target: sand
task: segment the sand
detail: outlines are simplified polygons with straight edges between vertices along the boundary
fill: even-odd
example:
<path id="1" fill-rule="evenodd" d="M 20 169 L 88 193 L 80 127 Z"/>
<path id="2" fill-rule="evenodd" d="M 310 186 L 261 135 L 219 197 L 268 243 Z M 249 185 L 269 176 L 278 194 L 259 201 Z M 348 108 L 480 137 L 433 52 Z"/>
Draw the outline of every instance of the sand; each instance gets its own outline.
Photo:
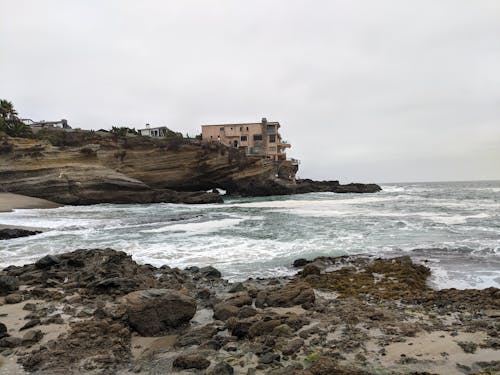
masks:
<path id="1" fill-rule="evenodd" d="M 9 212 L 15 209 L 25 209 L 48 208 L 55 208 L 63 206 L 57 203 L 43 199 L 35 198 L 27 196 L 17 194 L 9 193 L 0 193 L 0 212 Z"/>

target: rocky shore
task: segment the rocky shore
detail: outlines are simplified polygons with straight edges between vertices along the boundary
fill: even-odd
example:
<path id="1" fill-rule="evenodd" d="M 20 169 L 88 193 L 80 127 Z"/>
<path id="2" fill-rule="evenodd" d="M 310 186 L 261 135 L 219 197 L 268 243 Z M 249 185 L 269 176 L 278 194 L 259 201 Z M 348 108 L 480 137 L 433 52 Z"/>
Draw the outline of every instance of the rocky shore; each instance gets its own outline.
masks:
<path id="1" fill-rule="evenodd" d="M 126 253 L 109 249 L 92 249 L 45 256 L 33 264 L 20 267 L 12 266 L 0 271 L 0 374 L 7 365 L 9 373 L 60 374 L 298 374 L 308 375 L 335 374 L 491 374 L 500 372 L 499 350 L 500 346 L 500 290 L 493 288 L 482 290 L 433 290 L 426 284 L 431 271 L 424 265 L 413 263 L 409 257 L 382 259 L 371 257 L 351 257 L 300 259 L 294 263 L 298 271 L 294 277 L 266 279 L 251 279 L 230 284 L 214 267 L 180 269 L 137 264 Z M 23 367 L 13 368 L 13 360 Z"/>

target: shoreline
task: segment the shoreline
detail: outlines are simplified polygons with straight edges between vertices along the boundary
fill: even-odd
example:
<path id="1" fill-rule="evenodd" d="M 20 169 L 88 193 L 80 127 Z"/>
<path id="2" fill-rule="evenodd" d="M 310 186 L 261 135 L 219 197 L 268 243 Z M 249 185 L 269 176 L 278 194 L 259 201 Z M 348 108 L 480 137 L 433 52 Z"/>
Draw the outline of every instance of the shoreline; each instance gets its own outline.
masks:
<path id="1" fill-rule="evenodd" d="M 361 374 L 418 372 L 423 373 L 474 374 L 490 368 L 496 371 L 500 366 L 497 360 L 500 346 L 495 325 L 500 315 L 500 290 L 496 288 L 481 290 L 434 290 L 426 284 L 430 275 L 429 268 L 412 262 L 410 258 L 375 259 L 362 256 L 321 257 L 308 261 L 302 258 L 294 276 L 229 282 L 213 267 L 189 267 L 183 270 L 137 263 L 126 253 L 108 249 L 93 249 L 42 257 L 34 264 L 0 270 L 0 279 L 15 278 L 18 282 L 6 296 L 0 297 L 0 322 L 5 324 L 10 337 L 0 339 L 0 352 L 5 358 L 19 360 L 26 370 L 44 373 L 64 369 L 70 374 L 97 370 L 124 375 L 181 372 L 186 369 L 198 369 L 200 374 L 220 374 L 325 375 L 335 373 Z M 149 304 L 166 307 L 150 315 Z M 170 318 L 168 325 L 154 314 L 165 314 Z"/>
<path id="2" fill-rule="evenodd" d="M 11 193 L 2 192 L 0 195 L 0 212 L 11 212 L 17 209 L 45 209 L 62 207 L 63 205 L 47 200 L 28 196 Z M 21 226 L 9 226 L 9 228 L 21 228 Z"/>

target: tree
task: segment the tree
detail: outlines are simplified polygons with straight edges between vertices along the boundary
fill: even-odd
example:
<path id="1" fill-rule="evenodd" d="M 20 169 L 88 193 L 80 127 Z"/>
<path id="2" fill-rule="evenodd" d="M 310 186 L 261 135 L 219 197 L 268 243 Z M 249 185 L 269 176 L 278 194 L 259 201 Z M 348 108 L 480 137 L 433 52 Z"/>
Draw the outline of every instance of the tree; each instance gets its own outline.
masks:
<path id="1" fill-rule="evenodd" d="M 8 101 L 4 99 L 0 99 L 0 115 L 3 119 L 8 120 L 13 120 L 18 119 L 18 114 L 13 105 L 12 102 Z"/>
<path id="2" fill-rule="evenodd" d="M 1 131 L 12 137 L 29 137 L 32 135 L 32 131 L 30 127 L 23 123 L 18 117 L 18 112 L 14 108 L 13 104 L 9 101 L 4 99 L 0 99 L 0 131 Z"/>

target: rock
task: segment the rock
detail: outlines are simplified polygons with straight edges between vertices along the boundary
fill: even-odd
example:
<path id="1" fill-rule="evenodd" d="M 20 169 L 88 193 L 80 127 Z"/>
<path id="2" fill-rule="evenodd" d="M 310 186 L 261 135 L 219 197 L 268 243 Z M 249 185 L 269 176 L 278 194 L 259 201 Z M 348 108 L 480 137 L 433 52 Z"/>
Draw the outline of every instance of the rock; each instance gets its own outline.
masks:
<path id="1" fill-rule="evenodd" d="M 17 278 L 13 276 L 1 275 L 0 276 L 0 296 L 6 295 L 10 293 L 19 289 L 19 284 Z"/>
<path id="2" fill-rule="evenodd" d="M 200 299 L 207 300 L 211 297 L 211 293 L 209 289 L 207 288 L 205 288 L 197 292 L 196 296 Z"/>
<path id="3" fill-rule="evenodd" d="M 200 272 L 203 277 L 210 279 L 218 279 L 222 277 L 221 273 L 215 268 L 211 266 L 205 266 L 207 267 L 200 268 L 199 272 Z"/>
<path id="4" fill-rule="evenodd" d="M 258 321 L 250 326 L 249 331 L 249 336 L 251 337 L 255 337 L 270 334 L 273 330 L 273 329 L 281 324 L 280 320 L 275 319 L 273 320 L 266 320 L 268 321 L 262 320 Z"/>
<path id="5" fill-rule="evenodd" d="M 252 322 L 244 321 L 245 320 L 240 320 L 233 323 L 232 322 L 231 334 L 239 339 L 245 338 L 249 333 L 250 326 L 252 325 Z"/>
<path id="6" fill-rule="evenodd" d="M 303 346 L 304 342 L 304 340 L 300 338 L 296 338 L 288 342 L 282 350 L 283 355 L 291 355 L 295 353 Z"/>
<path id="7" fill-rule="evenodd" d="M 234 371 L 233 367 L 226 362 L 219 362 L 219 363 L 215 365 L 213 369 L 208 372 L 208 375 L 233 375 Z"/>
<path id="8" fill-rule="evenodd" d="M 244 291 L 246 292 L 239 292 L 233 296 L 225 300 L 224 303 L 227 304 L 238 307 L 241 307 L 247 305 L 251 305 L 252 303 L 252 299 L 249 295 L 248 292 Z"/>
<path id="9" fill-rule="evenodd" d="M 314 375 L 326 375 L 337 374 L 337 367 L 335 362 L 331 359 L 323 356 L 324 357 L 319 357 L 312 365 L 309 369 L 310 372 Z"/>
<path id="10" fill-rule="evenodd" d="M 214 308 L 214 319 L 220 320 L 224 321 L 233 316 L 235 316 L 239 313 L 239 308 L 235 306 L 225 303 L 218 303 Z"/>
<path id="11" fill-rule="evenodd" d="M 330 358 L 325 356 L 321 356 L 316 360 L 314 362 L 310 368 L 309 367 L 309 372 L 314 375 L 333 375 L 331 374 L 340 375 L 363 375 L 367 372 L 352 368 L 345 368 L 338 365 Z"/>
<path id="12" fill-rule="evenodd" d="M 304 277 L 311 275 L 317 275 L 319 276 L 321 272 L 321 269 L 316 265 L 312 263 L 310 263 L 306 265 L 302 271 L 301 276 Z"/>
<path id="13" fill-rule="evenodd" d="M 209 340 L 216 335 L 218 331 L 217 327 L 210 325 L 206 325 L 196 329 L 190 330 L 184 334 L 178 337 L 175 343 L 175 347 L 183 347 L 195 345 L 200 345 L 204 342 Z"/>
<path id="14" fill-rule="evenodd" d="M 462 349 L 465 353 L 474 354 L 477 349 L 477 344 L 473 342 L 469 342 L 459 341 L 461 342 L 457 342 L 457 343 Z"/>
<path id="15" fill-rule="evenodd" d="M 39 269 L 46 269 L 51 267 L 52 266 L 60 263 L 60 261 L 58 257 L 51 255 L 47 255 L 35 262 L 35 267 Z"/>
<path id="16" fill-rule="evenodd" d="M 15 294 L 10 294 L 6 296 L 5 297 L 5 303 L 8 304 L 14 304 L 22 302 L 23 299 L 21 295 L 17 293 L 13 293 Z"/>
<path id="17" fill-rule="evenodd" d="M 306 283 L 301 282 L 297 283 L 289 284 L 284 287 L 268 291 L 259 292 L 255 303 L 256 307 L 262 308 L 267 306 L 274 307 L 288 307 L 310 303 L 314 303 L 315 299 L 314 290 Z"/>
<path id="18" fill-rule="evenodd" d="M 280 361 L 280 355 L 272 352 L 268 352 L 264 354 L 259 358 L 259 363 L 264 364 L 270 364 L 274 362 L 275 361 Z"/>
<path id="19" fill-rule="evenodd" d="M 40 324 L 41 323 L 40 319 L 33 319 L 29 321 L 24 325 L 24 326 L 19 329 L 20 331 L 28 329 Z"/>
<path id="20" fill-rule="evenodd" d="M 293 335 L 293 331 L 290 326 L 289 326 L 286 324 L 282 324 L 277 326 L 273 329 L 272 334 L 273 336 L 282 337 L 290 337 Z"/>
<path id="21" fill-rule="evenodd" d="M 175 328 L 190 321 L 196 311 L 196 301 L 192 298 L 173 290 L 165 289 L 149 289 L 130 293 L 124 297 L 122 304 L 125 307 L 130 325 L 141 335 L 154 335 L 159 334 L 170 328 Z"/>
<path id="22" fill-rule="evenodd" d="M 246 289 L 243 283 L 239 282 L 238 282 L 234 284 L 229 291 L 229 293 L 235 293 L 245 291 Z"/>
<path id="23" fill-rule="evenodd" d="M 309 263 L 310 262 L 306 259 L 304 258 L 300 258 L 293 261 L 293 267 L 302 267 Z"/>
<path id="24" fill-rule="evenodd" d="M 243 319 L 248 318 L 254 316 L 258 313 L 257 310 L 252 307 L 248 306 L 243 306 L 243 307 L 239 309 L 239 311 L 237 315 L 238 318 Z"/>
<path id="25" fill-rule="evenodd" d="M 8 348 L 12 348 L 16 347 L 21 346 L 23 341 L 21 338 L 15 337 L 5 337 L 1 339 L 0 340 L 0 347 Z"/>
<path id="26" fill-rule="evenodd" d="M 94 289 L 95 292 L 100 293 L 106 293 L 112 290 L 117 289 L 125 293 L 130 292 L 137 288 L 140 283 L 136 280 L 127 278 L 119 277 L 114 277 L 112 278 L 108 278 L 103 280 L 99 280 L 88 284 L 86 288 Z"/>
<path id="27" fill-rule="evenodd" d="M 30 236 L 38 234 L 43 232 L 37 231 L 32 231 L 23 229 L 13 228 L 9 228 L 5 229 L 0 229 L 0 240 L 14 239 L 15 238 Z"/>
<path id="28" fill-rule="evenodd" d="M 204 357 L 200 355 L 192 354 L 184 354 L 176 357 L 173 363 L 173 367 L 184 369 L 198 369 L 200 370 L 208 368 L 211 362 Z"/>
<path id="29" fill-rule="evenodd" d="M 0 339 L 4 337 L 8 336 L 7 329 L 6 325 L 0 322 Z"/>
<path id="30" fill-rule="evenodd" d="M 25 345 L 31 345 L 35 343 L 36 343 L 42 339 L 44 335 L 41 330 L 32 330 L 25 333 L 22 339 L 22 344 Z"/>

